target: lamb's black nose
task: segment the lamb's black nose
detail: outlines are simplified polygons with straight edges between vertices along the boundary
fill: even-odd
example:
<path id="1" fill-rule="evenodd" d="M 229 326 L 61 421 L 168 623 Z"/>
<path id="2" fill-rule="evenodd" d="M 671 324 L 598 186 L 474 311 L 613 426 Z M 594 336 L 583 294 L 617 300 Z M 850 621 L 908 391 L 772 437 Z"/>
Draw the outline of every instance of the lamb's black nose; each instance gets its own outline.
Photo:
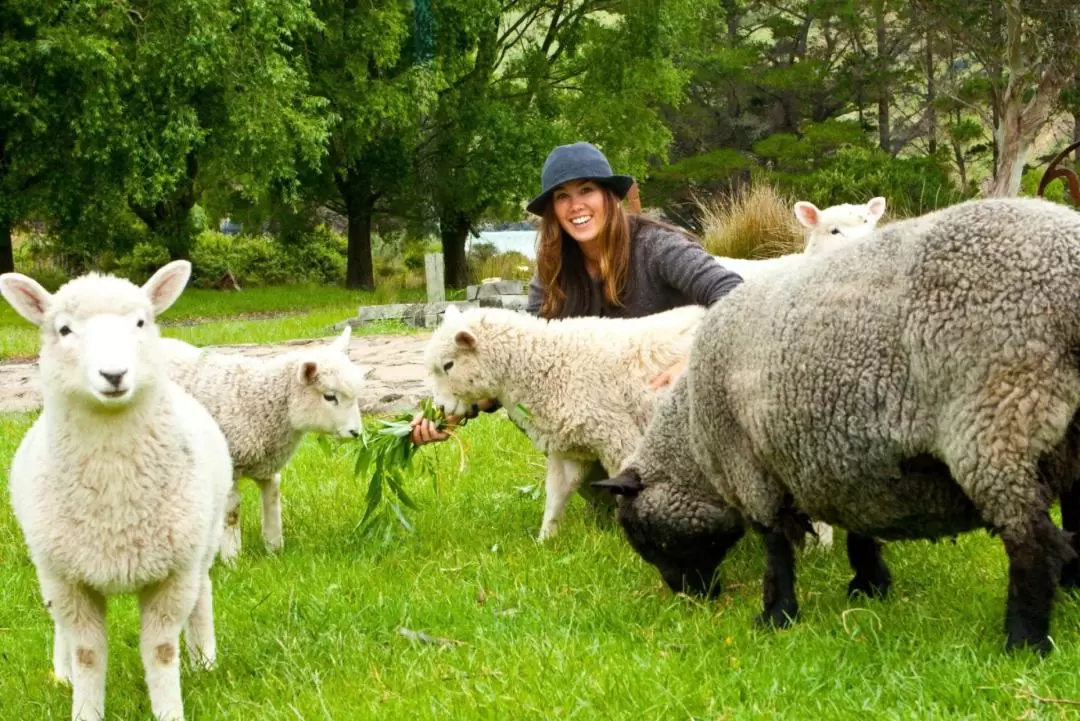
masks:
<path id="1" fill-rule="evenodd" d="M 108 372 L 104 371 L 99 371 L 99 374 L 104 378 L 115 388 L 119 388 L 123 378 L 126 374 L 126 370 L 122 370 L 118 371 L 112 371 Z"/>

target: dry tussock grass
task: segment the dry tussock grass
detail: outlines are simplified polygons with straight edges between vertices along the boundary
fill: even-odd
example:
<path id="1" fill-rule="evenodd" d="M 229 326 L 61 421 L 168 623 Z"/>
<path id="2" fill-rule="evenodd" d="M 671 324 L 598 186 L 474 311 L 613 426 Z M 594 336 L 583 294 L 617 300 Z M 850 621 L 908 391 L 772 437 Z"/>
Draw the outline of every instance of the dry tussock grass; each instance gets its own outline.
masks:
<path id="1" fill-rule="evenodd" d="M 758 184 L 744 187 L 727 198 L 697 201 L 701 210 L 703 243 L 710 254 L 733 258 L 751 259 L 772 257 L 802 251 L 806 241 L 806 231 L 795 218 L 793 208 L 796 199 L 787 197 L 771 185 Z"/>

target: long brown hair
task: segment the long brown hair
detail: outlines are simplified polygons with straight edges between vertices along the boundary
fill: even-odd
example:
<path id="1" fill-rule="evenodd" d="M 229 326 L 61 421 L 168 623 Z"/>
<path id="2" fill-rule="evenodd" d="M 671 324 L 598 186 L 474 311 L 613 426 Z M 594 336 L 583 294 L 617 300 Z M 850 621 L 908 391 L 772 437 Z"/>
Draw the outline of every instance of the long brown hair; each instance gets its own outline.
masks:
<path id="1" fill-rule="evenodd" d="M 586 268 L 585 258 L 577 241 L 562 229 L 556 216 L 553 202 L 549 202 L 541 220 L 537 258 L 538 279 L 546 294 L 538 314 L 545 318 L 567 317 L 585 314 L 588 310 L 591 280 Z M 605 204 L 605 225 L 595 240 L 599 250 L 599 263 L 605 298 L 613 305 L 619 306 L 629 277 L 631 231 L 628 216 L 615 193 L 604 185 L 599 185 Z"/>

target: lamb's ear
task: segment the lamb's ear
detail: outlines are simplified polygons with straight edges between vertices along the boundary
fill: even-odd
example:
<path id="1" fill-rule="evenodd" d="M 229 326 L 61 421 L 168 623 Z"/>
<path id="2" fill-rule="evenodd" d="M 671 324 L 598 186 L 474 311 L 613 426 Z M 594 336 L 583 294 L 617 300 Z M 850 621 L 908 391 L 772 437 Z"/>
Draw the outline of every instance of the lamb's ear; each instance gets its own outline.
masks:
<path id="1" fill-rule="evenodd" d="M 801 224 L 807 228 L 812 229 L 816 227 L 820 221 L 820 210 L 813 204 L 807 201 L 797 201 L 794 206 L 794 212 L 796 217 Z"/>
<path id="2" fill-rule="evenodd" d="M 443 322 L 454 321 L 458 320 L 462 314 L 455 305 L 447 305 L 444 311 L 443 318 Z"/>
<path id="3" fill-rule="evenodd" d="M 591 482 L 590 487 L 598 489 L 605 489 L 616 495 L 626 496 L 631 498 L 636 497 L 643 487 L 640 477 L 634 471 L 629 471 L 605 480 Z"/>
<path id="4" fill-rule="evenodd" d="M 318 364 L 314 361 L 302 361 L 299 366 L 297 373 L 299 381 L 310 386 L 318 379 Z"/>
<path id="5" fill-rule="evenodd" d="M 171 306 L 181 294 L 186 286 L 191 274 L 192 267 L 190 262 L 185 260 L 177 260 L 169 263 L 161 268 L 142 286 L 151 302 L 155 315 L 159 314 Z"/>
<path id="6" fill-rule="evenodd" d="M 331 349 L 344 353 L 347 351 L 351 335 L 351 326 L 347 324 L 342 332 L 330 345 Z"/>
<path id="7" fill-rule="evenodd" d="M 870 216 L 871 220 L 876 221 L 882 216 L 886 208 L 886 199 L 883 197 L 873 197 L 867 204 L 867 209 Z"/>
<path id="8" fill-rule="evenodd" d="M 12 272 L 0 275 L 0 293 L 15 310 L 24 318 L 35 325 L 40 326 L 52 300 L 51 294 L 32 278 L 21 274 Z"/>
<path id="9" fill-rule="evenodd" d="M 459 347 L 470 350 L 475 348 L 477 340 L 475 335 L 470 330 L 460 330 L 455 335 L 455 342 Z"/>

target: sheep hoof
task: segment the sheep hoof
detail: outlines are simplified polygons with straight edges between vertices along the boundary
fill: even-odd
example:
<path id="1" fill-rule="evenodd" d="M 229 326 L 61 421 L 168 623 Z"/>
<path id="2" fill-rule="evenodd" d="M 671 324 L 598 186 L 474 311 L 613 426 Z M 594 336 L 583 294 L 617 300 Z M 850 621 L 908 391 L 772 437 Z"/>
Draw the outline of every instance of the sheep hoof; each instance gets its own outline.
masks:
<path id="1" fill-rule="evenodd" d="M 755 627 L 760 628 L 768 628 L 785 629 L 790 627 L 796 621 L 798 614 L 798 609 L 795 607 L 789 609 L 775 608 L 771 610 L 755 616 L 753 622 Z"/>
<path id="2" fill-rule="evenodd" d="M 1029 649 L 1036 652 L 1041 656 L 1047 656 L 1052 649 L 1053 645 L 1048 636 L 1032 633 L 1025 630 L 1021 631 L 1014 629 L 1009 632 L 1006 648 L 1007 651 L 1015 651 Z"/>
<path id="3" fill-rule="evenodd" d="M 853 597 L 857 595 L 862 595 L 872 599 L 884 600 L 887 596 L 891 583 L 891 577 L 886 573 L 877 578 L 869 578 L 857 575 L 849 582 L 847 592 L 849 598 Z"/>

